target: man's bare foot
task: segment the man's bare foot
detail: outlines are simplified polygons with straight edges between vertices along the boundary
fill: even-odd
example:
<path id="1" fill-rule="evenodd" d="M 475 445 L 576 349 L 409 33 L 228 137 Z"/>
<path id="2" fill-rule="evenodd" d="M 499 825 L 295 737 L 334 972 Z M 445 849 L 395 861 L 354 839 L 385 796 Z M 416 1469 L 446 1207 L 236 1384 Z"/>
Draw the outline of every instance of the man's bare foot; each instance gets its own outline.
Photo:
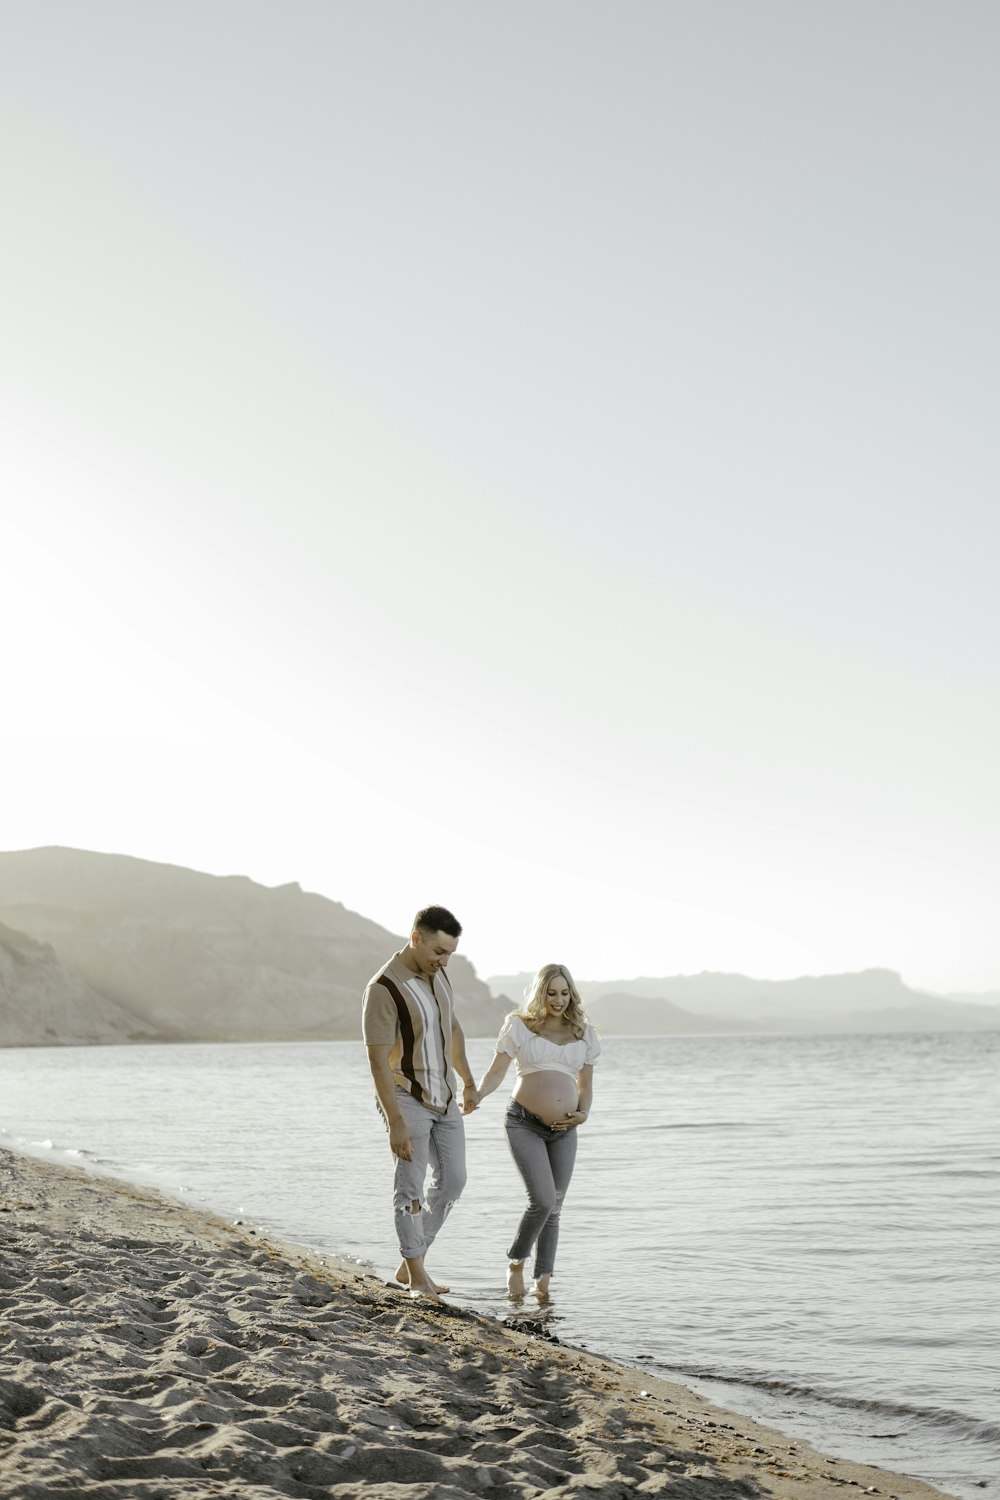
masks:
<path id="1" fill-rule="evenodd" d="M 524 1261 L 509 1262 L 507 1273 L 507 1283 L 508 1295 L 512 1298 L 523 1298 L 525 1291 L 525 1287 L 523 1271 Z"/>
<path id="2" fill-rule="evenodd" d="M 407 1288 L 408 1296 L 414 1300 L 421 1300 L 441 1304 L 442 1300 L 435 1285 L 428 1277 L 424 1281 L 416 1280 L 411 1280 Z"/>
<path id="3" fill-rule="evenodd" d="M 416 1287 L 413 1281 L 407 1261 L 403 1259 L 400 1264 L 395 1274 L 395 1280 L 412 1291 L 420 1287 L 425 1281 L 436 1295 L 445 1295 L 450 1291 L 450 1287 L 439 1285 L 423 1271 L 423 1283 L 418 1273 Z"/>
<path id="4" fill-rule="evenodd" d="M 546 1303 L 550 1301 L 549 1287 L 550 1275 L 545 1274 L 536 1278 L 534 1285 L 533 1292 L 539 1303 Z"/>

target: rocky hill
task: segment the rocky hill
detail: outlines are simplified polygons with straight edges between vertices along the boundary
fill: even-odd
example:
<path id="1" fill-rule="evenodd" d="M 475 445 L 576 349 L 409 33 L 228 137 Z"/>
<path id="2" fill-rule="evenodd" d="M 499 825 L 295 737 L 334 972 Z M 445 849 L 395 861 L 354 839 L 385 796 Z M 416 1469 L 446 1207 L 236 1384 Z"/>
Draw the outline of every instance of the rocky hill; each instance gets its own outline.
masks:
<path id="1" fill-rule="evenodd" d="M 62 848 L 45 848 L 0 854 L 0 920 L 50 947 L 64 970 L 82 982 L 73 1039 L 107 1039 L 88 1035 L 88 1015 L 96 1013 L 94 996 L 136 1019 L 132 1024 L 167 1040 L 328 1039 L 360 1036 L 360 998 L 367 979 L 406 940 L 337 903 L 292 884 L 270 889 L 242 876 L 221 877 L 131 857 Z M 460 1018 L 467 1035 L 494 1035 L 507 1007 L 491 995 L 468 961 L 458 955 L 448 964 Z"/>
<path id="2" fill-rule="evenodd" d="M 0 1045 L 9 1046 L 109 1043 L 151 1039 L 152 1029 L 141 1020 L 99 993 L 60 963 L 52 947 L 0 923 Z"/>

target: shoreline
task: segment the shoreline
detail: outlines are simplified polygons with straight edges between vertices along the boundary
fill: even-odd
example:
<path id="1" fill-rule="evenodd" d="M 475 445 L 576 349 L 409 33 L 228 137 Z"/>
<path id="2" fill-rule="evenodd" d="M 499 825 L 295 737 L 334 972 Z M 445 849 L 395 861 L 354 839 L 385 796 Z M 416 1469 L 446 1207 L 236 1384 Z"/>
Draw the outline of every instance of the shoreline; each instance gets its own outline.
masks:
<path id="1" fill-rule="evenodd" d="M 416 1303 L 365 1268 L 277 1240 L 146 1188 L 0 1148 L 0 1490 L 7 1500 L 42 1500 L 85 1492 L 109 1500 L 238 1500 L 335 1496 L 339 1500 L 443 1500 L 481 1494 L 500 1499 L 654 1495 L 680 1487 L 689 1500 L 828 1500 L 848 1489 L 896 1500 L 932 1500 L 944 1493 L 917 1479 L 821 1454 L 809 1444 L 715 1406 L 682 1386 L 463 1308 Z"/>

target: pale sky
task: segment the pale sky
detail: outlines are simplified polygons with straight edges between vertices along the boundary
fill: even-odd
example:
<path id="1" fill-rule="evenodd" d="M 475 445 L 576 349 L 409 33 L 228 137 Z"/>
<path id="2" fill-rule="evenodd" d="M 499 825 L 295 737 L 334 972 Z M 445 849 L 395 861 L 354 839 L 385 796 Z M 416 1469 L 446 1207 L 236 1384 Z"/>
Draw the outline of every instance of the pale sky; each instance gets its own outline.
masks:
<path id="1" fill-rule="evenodd" d="M 1000 623 L 997 599 L 1000 369 L 1000 9 L 987 2 L 512 0 L 360 4 L 337 0 L 0 0 L 0 544 L 3 630 L 0 848 L 66 843 L 314 889 L 400 932 L 425 901 L 449 904 L 466 926 L 462 947 L 484 976 L 561 960 L 586 979 L 729 969 L 771 978 L 883 965 L 940 992 L 1000 988 Z"/>

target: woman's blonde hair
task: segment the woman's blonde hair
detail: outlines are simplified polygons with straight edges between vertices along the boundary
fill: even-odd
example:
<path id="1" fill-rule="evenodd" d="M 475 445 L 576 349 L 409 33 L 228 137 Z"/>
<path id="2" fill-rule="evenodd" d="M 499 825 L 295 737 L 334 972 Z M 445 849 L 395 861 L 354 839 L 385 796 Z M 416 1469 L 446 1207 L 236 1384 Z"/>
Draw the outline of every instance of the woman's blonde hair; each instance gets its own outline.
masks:
<path id="1" fill-rule="evenodd" d="M 570 972 L 564 965 L 553 963 L 541 967 L 525 990 L 525 1003 L 523 1009 L 518 1013 L 533 1032 L 546 1020 L 545 999 L 548 988 L 554 978 L 563 977 L 569 986 L 570 1000 L 564 1013 L 576 1039 L 582 1038 L 587 1021 L 583 1001 Z"/>

